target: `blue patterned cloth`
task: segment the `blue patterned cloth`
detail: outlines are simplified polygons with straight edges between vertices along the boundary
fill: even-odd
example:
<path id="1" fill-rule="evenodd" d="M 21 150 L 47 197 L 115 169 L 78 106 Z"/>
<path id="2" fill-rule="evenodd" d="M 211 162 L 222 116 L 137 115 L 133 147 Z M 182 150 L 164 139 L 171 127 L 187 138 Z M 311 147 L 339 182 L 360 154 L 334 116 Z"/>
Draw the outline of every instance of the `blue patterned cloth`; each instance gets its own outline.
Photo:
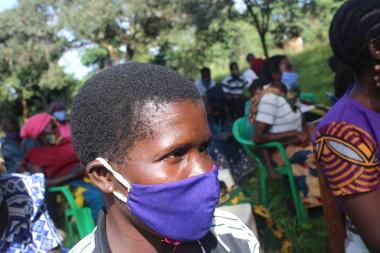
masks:
<path id="1" fill-rule="evenodd" d="M 44 175 L 41 173 L 34 174 L 29 176 L 14 173 L 10 174 L 0 174 L 0 192 L 2 192 L 3 198 L 7 205 L 9 215 L 8 224 L 0 239 L 0 253 L 11 253 L 26 252 L 41 253 L 53 249 L 62 243 L 62 238 L 57 232 L 53 223 L 48 214 L 45 202 L 45 184 Z"/>

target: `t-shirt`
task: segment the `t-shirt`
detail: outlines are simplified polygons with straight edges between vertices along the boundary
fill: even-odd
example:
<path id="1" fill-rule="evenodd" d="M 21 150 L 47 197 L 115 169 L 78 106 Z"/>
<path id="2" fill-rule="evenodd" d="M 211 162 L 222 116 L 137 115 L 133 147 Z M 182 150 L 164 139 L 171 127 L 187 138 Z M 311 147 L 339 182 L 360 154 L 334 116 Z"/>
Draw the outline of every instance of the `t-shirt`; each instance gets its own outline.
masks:
<path id="1" fill-rule="evenodd" d="M 25 162 L 42 167 L 45 174 L 47 178 L 52 178 L 64 175 L 66 174 L 76 167 L 80 165 L 80 162 L 75 153 L 71 142 L 66 142 L 60 145 L 52 146 L 40 146 L 31 148 L 25 155 Z"/>
<path id="2" fill-rule="evenodd" d="M 229 252 L 244 253 L 259 253 L 260 246 L 258 240 L 250 229 L 238 218 L 234 215 L 228 212 L 216 209 L 214 213 L 213 222 L 209 232 L 205 237 L 198 241 L 199 249 L 196 253 L 225 253 Z M 106 215 L 105 211 L 103 211 L 98 215 L 97 226 L 93 232 L 81 240 L 69 253 L 110 253 L 111 251 L 107 238 L 105 221 Z M 175 252 L 180 252 L 180 246 L 179 246 Z"/>
<path id="3" fill-rule="evenodd" d="M 258 110 L 256 116 L 256 121 L 259 122 L 265 123 L 271 126 L 269 130 L 270 133 L 280 133 L 284 132 L 297 130 L 298 131 L 302 131 L 302 115 L 298 108 L 295 112 L 287 101 L 283 96 L 272 93 L 268 93 L 263 96 L 260 101 L 258 106 Z"/>
<path id="4" fill-rule="evenodd" d="M 215 86 L 216 84 L 214 80 L 210 80 L 209 84 L 207 85 L 203 80 L 199 79 L 200 80 L 196 80 L 195 84 L 201 96 L 206 96 L 207 91 Z"/>
<path id="5" fill-rule="evenodd" d="M 250 86 L 255 79 L 258 79 L 258 77 L 256 73 L 251 69 L 250 68 L 248 69 L 243 73 L 243 77 L 245 81 L 246 81 L 249 86 Z"/>
<path id="6" fill-rule="evenodd" d="M 347 95 L 345 95 L 339 101 L 325 116 L 316 129 L 313 139 L 316 156 L 317 160 L 321 167 L 334 196 L 338 197 L 377 190 L 380 189 L 380 166 L 379 164 L 380 154 L 378 146 L 380 142 L 380 114 L 369 109 Z"/>
<path id="7" fill-rule="evenodd" d="M 255 73 L 260 74 L 265 60 L 260 58 L 255 58 L 251 63 L 251 65 L 250 63 L 252 69 Z"/>
<path id="8" fill-rule="evenodd" d="M 242 95 L 245 88 L 249 88 L 250 86 L 250 84 L 242 77 L 236 78 L 238 79 L 234 79 L 230 76 L 228 76 L 222 81 L 222 85 L 223 91 L 225 94 L 234 95 Z"/>

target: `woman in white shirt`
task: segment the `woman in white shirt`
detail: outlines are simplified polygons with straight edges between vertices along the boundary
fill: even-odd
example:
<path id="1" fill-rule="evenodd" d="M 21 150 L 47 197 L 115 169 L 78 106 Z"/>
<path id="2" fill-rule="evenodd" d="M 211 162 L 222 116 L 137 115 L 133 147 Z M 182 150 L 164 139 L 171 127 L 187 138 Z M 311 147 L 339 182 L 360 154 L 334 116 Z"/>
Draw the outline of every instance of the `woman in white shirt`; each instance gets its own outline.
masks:
<path id="1" fill-rule="evenodd" d="M 253 98 L 250 115 L 251 122 L 255 124 L 254 141 L 259 144 L 275 141 L 282 142 L 286 148 L 286 152 L 292 164 L 293 173 L 296 179 L 298 189 L 301 191 L 305 207 L 312 207 L 320 205 L 320 192 L 318 182 L 316 166 L 309 135 L 301 114 L 295 103 L 295 97 L 288 96 L 286 87 L 281 82 L 281 72 L 280 68 L 282 56 L 273 56 L 264 62 L 262 73 L 264 78 L 268 81 L 269 86 L 260 92 Z M 279 165 L 284 164 L 278 151 L 270 154 L 267 150 L 262 150 L 262 155 L 271 177 L 277 179 L 281 177 L 275 170 L 273 166 L 272 161 Z"/>

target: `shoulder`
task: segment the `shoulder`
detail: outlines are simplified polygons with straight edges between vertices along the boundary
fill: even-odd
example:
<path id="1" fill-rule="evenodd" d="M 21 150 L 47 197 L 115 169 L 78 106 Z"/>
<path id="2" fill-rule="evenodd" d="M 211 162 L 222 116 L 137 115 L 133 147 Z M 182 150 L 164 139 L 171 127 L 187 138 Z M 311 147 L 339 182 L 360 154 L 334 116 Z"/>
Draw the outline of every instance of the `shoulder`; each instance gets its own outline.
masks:
<path id="1" fill-rule="evenodd" d="M 317 133 L 321 127 L 325 126 L 333 122 L 343 122 L 341 121 L 349 122 L 358 122 L 358 118 L 360 118 L 364 116 L 364 114 L 360 113 L 358 113 L 358 108 L 357 104 L 352 101 L 353 100 L 346 95 L 345 95 L 325 114 L 322 120 L 318 125 L 315 133 Z M 355 123 L 355 126 L 359 124 Z"/>
<path id="2" fill-rule="evenodd" d="M 286 101 L 283 97 L 273 93 L 269 92 L 270 93 L 265 94 L 261 97 L 260 102 L 259 100 L 260 105 L 271 105 L 277 108 L 278 107 L 284 102 L 286 102 Z"/>
<path id="3" fill-rule="evenodd" d="M 238 248 L 243 249 L 245 247 L 250 250 L 243 252 L 258 253 L 260 245 L 255 235 L 238 217 L 231 213 L 226 211 L 221 210 L 217 208 L 214 213 L 213 222 L 211 229 L 211 231 L 222 245 L 230 249 L 234 248 Z"/>
<path id="4" fill-rule="evenodd" d="M 195 85 L 196 85 L 198 86 L 202 84 L 202 81 L 199 79 L 195 81 Z"/>
<path id="5" fill-rule="evenodd" d="M 332 122 L 323 126 L 317 131 L 314 143 L 314 149 L 318 163 L 320 164 L 331 189 L 335 196 L 341 196 L 376 190 L 380 188 L 380 169 L 379 162 L 377 158 L 378 149 L 376 141 L 368 132 L 356 125 L 348 123 L 344 121 Z"/>
<path id="6" fill-rule="evenodd" d="M 227 83 L 231 82 L 231 76 L 229 75 L 225 77 L 222 82 L 223 84 L 227 84 Z"/>
<path id="7" fill-rule="evenodd" d="M 69 252 L 70 253 L 90 253 L 94 251 L 95 249 L 95 233 L 97 228 L 94 229 L 94 230 L 75 245 Z"/>

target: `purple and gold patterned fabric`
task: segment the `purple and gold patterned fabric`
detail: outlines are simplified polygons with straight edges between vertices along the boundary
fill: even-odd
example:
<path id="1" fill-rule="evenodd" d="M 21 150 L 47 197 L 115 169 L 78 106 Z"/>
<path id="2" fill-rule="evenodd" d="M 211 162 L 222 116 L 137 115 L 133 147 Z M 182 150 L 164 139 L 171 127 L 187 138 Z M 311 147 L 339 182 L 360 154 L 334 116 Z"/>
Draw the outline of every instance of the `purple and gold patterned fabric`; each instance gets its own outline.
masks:
<path id="1" fill-rule="evenodd" d="M 316 140 L 314 144 L 317 159 L 324 171 L 325 176 L 334 195 L 337 196 L 342 196 L 371 191 L 376 190 L 380 188 L 380 169 L 378 160 L 374 151 L 377 151 L 377 145 L 373 137 L 364 130 L 354 125 L 344 122 L 333 122 L 319 130 Z"/>
<path id="2" fill-rule="evenodd" d="M 380 142 L 380 114 L 369 109 L 347 95 L 345 95 L 326 115 L 316 129 L 313 139 L 316 158 L 321 167 L 329 185 L 334 195 L 338 197 L 377 190 L 380 189 L 380 167 L 379 162 L 380 154 L 378 146 Z"/>

